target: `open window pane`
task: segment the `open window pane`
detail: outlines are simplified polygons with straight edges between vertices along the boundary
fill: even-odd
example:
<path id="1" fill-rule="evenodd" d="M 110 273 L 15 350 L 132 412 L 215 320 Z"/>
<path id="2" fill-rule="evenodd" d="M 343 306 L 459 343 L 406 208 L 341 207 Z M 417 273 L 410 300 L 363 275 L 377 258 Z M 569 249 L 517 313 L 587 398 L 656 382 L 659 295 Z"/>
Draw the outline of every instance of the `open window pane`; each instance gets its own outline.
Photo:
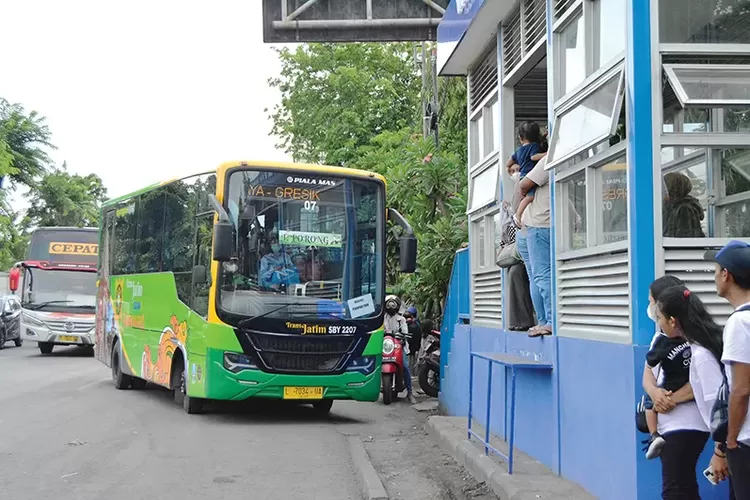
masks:
<path id="1" fill-rule="evenodd" d="M 725 106 L 750 104 L 750 87 L 747 83 L 750 79 L 750 65 L 684 65 L 677 64 L 673 65 L 664 65 L 666 75 L 680 102 L 684 106 L 690 105 L 719 107 Z"/>
<path id="2" fill-rule="evenodd" d="M 472 212 L 496 200 L 497 194 L 499 167 L 497 163 L 491 166 L 479 174 L 471 180 L 470 203 L 469 212 Z"/>
<path id="3" fill-rule="evenodd" d="M 558 116 L 553 126 L 553 132 L 550 144 L 549 163 L 550 167 L 585 148 L 601 141 L 612 135 L 620 115 L 620 110 L 622 105 L 621 72 L 617 72 L 611 78 L 576 105 Z"/>

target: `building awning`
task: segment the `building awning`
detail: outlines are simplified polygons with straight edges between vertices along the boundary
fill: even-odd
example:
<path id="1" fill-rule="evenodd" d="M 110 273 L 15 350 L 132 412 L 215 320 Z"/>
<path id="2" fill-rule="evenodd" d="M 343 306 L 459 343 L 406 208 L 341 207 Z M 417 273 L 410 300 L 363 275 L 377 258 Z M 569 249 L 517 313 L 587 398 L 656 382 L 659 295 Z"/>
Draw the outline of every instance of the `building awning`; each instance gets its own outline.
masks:
<path id="1" fill-rule="evenodd" d="M 437 29 L 438 52 L 437 56 L 438 71 L 441 76 L 452 76 L 467 75 L 470 68 L 486 46 L 496 39 L 498 27 L 514 6 L 514 0 L 451 0 Z"/>

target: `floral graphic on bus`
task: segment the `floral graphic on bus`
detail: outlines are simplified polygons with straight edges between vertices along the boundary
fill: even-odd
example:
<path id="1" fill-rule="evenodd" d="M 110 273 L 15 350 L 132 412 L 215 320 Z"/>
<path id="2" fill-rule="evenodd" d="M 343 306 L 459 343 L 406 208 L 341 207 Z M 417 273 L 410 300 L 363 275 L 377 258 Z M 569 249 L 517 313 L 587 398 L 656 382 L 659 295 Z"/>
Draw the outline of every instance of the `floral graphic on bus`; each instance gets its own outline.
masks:
<path id="1" fill-rule="evenodd" d="M 185 348 L 186 339 L 188 326 L 186 321 L 180 322 L 174 314 L 170 321 L 170 325 L 164 328 L 159 341 L 156 360 L 154 363 L 150 346 L 146 345 L 142 357 L 141 378 L 163 386 L 169 386 L 171 372 L 172 360 L 175 350 L 179 347 Z"/>

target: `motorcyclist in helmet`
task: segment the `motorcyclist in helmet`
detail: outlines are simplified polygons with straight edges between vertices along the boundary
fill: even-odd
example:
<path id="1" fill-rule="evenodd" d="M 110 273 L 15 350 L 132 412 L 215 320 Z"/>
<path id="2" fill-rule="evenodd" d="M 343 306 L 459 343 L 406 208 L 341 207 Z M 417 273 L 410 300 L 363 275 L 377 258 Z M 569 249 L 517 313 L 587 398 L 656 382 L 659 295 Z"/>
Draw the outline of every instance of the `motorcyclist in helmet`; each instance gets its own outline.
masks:
<path id="1" fill-rule="evenodd" d="M 384 326 L 385 332 L 394 335 L 401 342 L 405 356 L 403 365 L 405 384 L 407 391 L 407 398 L 411 404 L 415 404 L 416 400 L 412 391 L 412 379 L 408 360 L 409 348 L 409 344 L 408 340 L 410 336 L 406 319 L 400 314 L 401 302 L 400 298 L 394 295 L 389 295 L 385 301 L 385 309 Z"/>

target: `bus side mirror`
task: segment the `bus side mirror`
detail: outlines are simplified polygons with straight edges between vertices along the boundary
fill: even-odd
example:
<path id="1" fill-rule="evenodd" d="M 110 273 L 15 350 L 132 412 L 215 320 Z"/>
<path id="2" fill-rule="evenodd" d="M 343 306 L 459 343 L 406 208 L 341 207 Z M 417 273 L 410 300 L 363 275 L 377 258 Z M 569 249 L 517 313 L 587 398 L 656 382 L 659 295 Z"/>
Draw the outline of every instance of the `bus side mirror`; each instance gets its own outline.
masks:
<path id="1" fill-rule="evenodd" d="M 417 265 L 417 240 L 415 236 L 411 235 L 406 235 L 401 237 L 399 241 L 400 251 L 400 265 L 402 273 L 414 273 Z"/>
<path id="2" fill-rule="evenodd" d="M 221 221 L 214 224 L 213 231 L 214 235 L 213 246 L 213 254 L 212 256 L 214 261 L 225 262 L 231 260 L 233 247 L 233 225 L 228 221 Z"/>
<path id="3" fill-rule="evenodd" d="M 12 267 L 9 273 L 9 287 L 10 291 L 15 293 L 18 290 L 20 281 L 21 273 L 21 269 L 18 267 Z"/>
<path id="4" fill-rule="evenodd" d="M 391 219 L 403 229 L 403 234 L 399 240 L 400 254 L 399 256 L 401 273 L 414 273 L 417 265 L 417 241 L 412 228 L 406 219 L 394 208 L 389 208 L 389 215 Z"/>

